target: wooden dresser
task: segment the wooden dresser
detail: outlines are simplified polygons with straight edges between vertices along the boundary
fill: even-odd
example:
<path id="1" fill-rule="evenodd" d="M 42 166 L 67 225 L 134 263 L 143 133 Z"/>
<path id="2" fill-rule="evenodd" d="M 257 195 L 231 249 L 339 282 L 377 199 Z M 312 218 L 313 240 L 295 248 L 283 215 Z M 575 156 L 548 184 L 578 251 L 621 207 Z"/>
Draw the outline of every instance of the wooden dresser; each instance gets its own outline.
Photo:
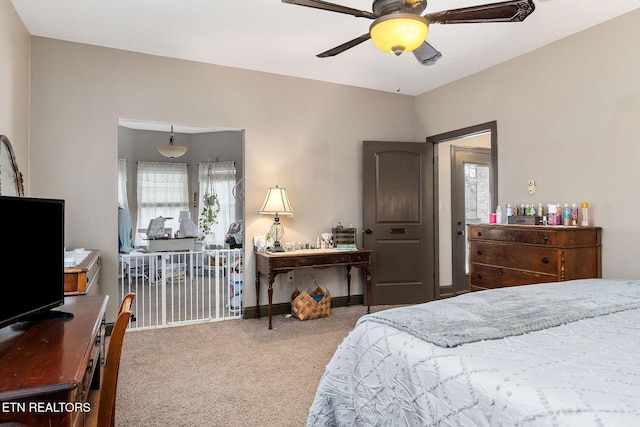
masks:
<path id="1" fill-rule="evenodd" d="M 469 260 L 469 291 L 529 284 L 601 277 L 601 227 L 530 226 L 516 225 L 477 224 L 468 226 Z"/>
<path id="2" fill-rule="evenodd" d="M 99 285 L 100 269 L 100 251 L 96 250 L 90 250 L 88 254 L 78 263 L 76 267 L 64 269 L 64 288 L 65 296 L 82 295 L 96 295 L 100 293 Z"/>

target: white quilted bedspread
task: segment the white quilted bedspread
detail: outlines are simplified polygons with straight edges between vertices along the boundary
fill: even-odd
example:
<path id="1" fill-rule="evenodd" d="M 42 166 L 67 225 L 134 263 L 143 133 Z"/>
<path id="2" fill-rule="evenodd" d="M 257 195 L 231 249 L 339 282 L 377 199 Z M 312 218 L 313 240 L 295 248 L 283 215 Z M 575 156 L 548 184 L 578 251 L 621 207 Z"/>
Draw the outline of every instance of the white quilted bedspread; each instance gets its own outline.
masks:
<path id="1" fill-rule="evenodd" d="M 534 426 L 611 426 L 615 427 L 640 426 L 640 309 L 632 309 L 507 338 L 470 343 L 451 348 L 437 346 L 388 325 L 372 322 L 363 322 L 342 342 L 326 369 L 309 412 L 307 426 Z"/>

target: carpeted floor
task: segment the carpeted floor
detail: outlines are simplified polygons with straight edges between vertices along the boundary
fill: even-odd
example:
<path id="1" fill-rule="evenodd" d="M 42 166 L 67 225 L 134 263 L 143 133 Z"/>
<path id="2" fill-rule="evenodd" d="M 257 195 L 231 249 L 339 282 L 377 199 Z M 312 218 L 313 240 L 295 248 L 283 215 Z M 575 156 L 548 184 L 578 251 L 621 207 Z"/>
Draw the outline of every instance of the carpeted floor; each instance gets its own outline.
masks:
<path id="1" fill-rule="evenodd" d="M 232 320 L 153 330 L 128 331 L 125 338 L 119 376 L 115 426 L 173 426 L 250 427 L 254 426 L 297 427 L 304 426 L 320 377 L 338 345 L 355 325 L 358 318 L 366 313 L 366 306 L 332 308 L 330 317 L 304 321 L 277 315 L 273 319 L 273 330 L 267 330 L 268 318 Z M 391 306 L 372 307 L 372 313 Z"/>

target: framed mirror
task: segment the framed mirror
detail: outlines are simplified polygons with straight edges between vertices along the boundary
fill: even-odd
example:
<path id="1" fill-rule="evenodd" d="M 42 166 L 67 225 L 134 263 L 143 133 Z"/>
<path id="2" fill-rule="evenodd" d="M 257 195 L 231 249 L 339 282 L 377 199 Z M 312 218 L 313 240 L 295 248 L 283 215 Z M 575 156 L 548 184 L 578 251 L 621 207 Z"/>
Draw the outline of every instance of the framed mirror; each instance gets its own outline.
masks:
<path id="1" fill-rule="evenodd" d="M 15 196 L 24 196 L 24 185 L 22 173 L 19 171 L 11 143 L 6 135 L 0 135 L 0 195 Z"/>

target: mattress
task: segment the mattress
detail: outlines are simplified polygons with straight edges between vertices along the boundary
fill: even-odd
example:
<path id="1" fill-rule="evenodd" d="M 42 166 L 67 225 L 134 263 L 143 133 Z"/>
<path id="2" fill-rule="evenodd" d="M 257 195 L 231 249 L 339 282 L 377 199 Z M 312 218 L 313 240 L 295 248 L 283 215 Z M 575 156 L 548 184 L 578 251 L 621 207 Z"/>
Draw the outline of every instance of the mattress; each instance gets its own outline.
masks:
<path id="1" fill-rule="evenodd" d="M 307 426 L 617 426 L 640 426 L 640 308 L 624 308 L 605 314 L 598 314 L 519 334 L 513 333 L 502 338 L 482 339 L 449 347 L 435 344 L 390 322 L 361 321 L 340 345 L 326 368 L 309 411 Z M 603 283 L 603 298 L 606 294 L 606 287 Z M 564 282 L 549 286 L 563 286 Z"/>

